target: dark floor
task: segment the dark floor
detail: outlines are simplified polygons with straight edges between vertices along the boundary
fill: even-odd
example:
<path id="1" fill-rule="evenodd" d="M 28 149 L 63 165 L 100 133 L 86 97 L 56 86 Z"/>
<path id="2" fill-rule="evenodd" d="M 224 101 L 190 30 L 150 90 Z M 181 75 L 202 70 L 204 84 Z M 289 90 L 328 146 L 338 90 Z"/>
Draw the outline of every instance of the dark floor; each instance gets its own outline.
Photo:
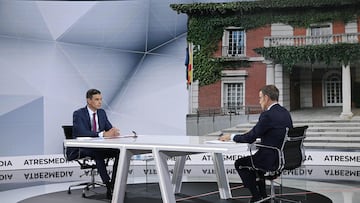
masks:
<path id="1" fill-rule="evenodd" d="M 235 203 L 248 202 L 250 195 L 242 186 L 242 184 L 231 184 L 233 199 L 225 200 L 221 200 L 217 191 L 217 184 L 213 182 L 188 182 L 183 184 L 182 194 L 175 195 L 177 202 L 198 203 Z M 67 191 L 63 191 L 41 195 L 32 197 L 19 202 L 24 203 L 31 203 L 52 202 L 50 203 L 87 202 L 111 202 L 105 198 L 105 190 L 102 188 L 96 188 L 95 192 L 91 191 L 87 192 L 87 197 L 83 199 L 81 189 L 73 190 L 71 194 L 68 194 Z M 137 203 L 141 202 L 152 203 L 162 203 L 158 184 L 154 183 L 149 184 L 132 184 L 128 185 L 125 199 L 125 203 Z M 283 187 L 283 193 L 288 195 L 282 197 L 295 200 L 305 203 L 315 202 L 320 203 L 328 203 L 332 202 L 330 199 L 320 194 L 298 189 Z"/>

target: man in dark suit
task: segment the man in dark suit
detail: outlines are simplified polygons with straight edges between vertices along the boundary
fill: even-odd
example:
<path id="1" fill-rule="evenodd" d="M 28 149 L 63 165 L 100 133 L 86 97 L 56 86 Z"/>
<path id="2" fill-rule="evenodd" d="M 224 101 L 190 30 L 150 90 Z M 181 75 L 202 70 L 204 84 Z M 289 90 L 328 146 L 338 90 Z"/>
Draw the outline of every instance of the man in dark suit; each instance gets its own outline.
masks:
<path id="1" fill-rule="evenodd" d="M 293 127 L 291 115 L 286 109 L 278 104 L 279 90 L 273 85 L 267 85 L 262 88 L 259 93 L 259 102 L 263 111 L 261 114 L 257 123 L 250 131 L 244 134 L 225 134 L 218 139 L 225 141 L 232 139 L 233 141 L 241 143 L 253 143 L 258 138 L 262 139 L 260 144 L 280 148 L 283 142 L 286 130 L 286 128 L 291 128 Z M 241 178 L 245 187 L 249 189 L 252 195 L 250 202 L 255 202 L 267 197 L 265 185 L 264 172 L 253 170 L 250 156 L 246 156 L 235 161 L 235 167 Z M 277 165 L 278 155 L 274 150 L 270 149 L 261 148 L 252 156 L 253 162 L 256 168 L 260 168 L 268 170 L 274 169 Z"/>
<path id="2" fill-rule="evenodd" d="M 86 92 L 87 105 L 84 107 L 77 110 L 73 113 L 73 137 L 112 137 L 120 135 L 118 128 L 114 128 L 108 119 L 106 113 L 101 107 L 102 103 L 102 99 L 101 92 L 95 89 L 91 89 Z M 97 169 L 104 184 L 106 184 L 107 190 L 107 198 L 111 199 L 117 168 L 119 155 L 119 149 L 108 149 L 86 148 L 81 148 L 80 150 L 83 155 L 92 157 L 95 160 Z M 115 158 L 113 166 L 112 178 L 110 179 L 109 174 L 108 176 L 105 160 L 107 158 Z"/>

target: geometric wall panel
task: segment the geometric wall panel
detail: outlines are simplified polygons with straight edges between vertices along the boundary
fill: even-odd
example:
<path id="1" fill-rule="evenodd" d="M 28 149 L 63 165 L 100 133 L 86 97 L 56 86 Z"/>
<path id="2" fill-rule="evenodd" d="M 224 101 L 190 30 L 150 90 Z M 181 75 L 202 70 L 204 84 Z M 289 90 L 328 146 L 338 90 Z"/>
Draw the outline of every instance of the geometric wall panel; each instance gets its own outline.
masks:
<path id="1" fill-rule="evenodd" d="M 0 116 L 0 121 L 1 137 L 2 141 L 0 143 L 0 156 L 27 155 L 33 155 L 42 154 L 44 150 L 43 148 L 44 142 L 44 102 L 43 98 L 38 98 L 18 107 L 7 113 Z"/>
<path id="2" fill-rule="evenodd" d="M 62 143 L 64 136 L 60 125 L 71 124 L 73 111 L 86 105 L 85 93 L 88 88 L 98 88 L 103 93 L 103 107 L 107 110 L 109 118 L 113 125 L 120 128 L 121 133 L 126 134 L 134 130 L 141 134 L 165 134 L 170 136 L 176 134 L 186 135 L 186 116 L 188 104 L 185 76 L 185 57 L 187 22 L 187 15 L 178 14 L 168 6 L 173 3 L 192 3 L 196 0 L 131 0 L 129 1 L 0 1 L 0 65 L 1 69 L 0 80 L 0 122 L 1 132 L 0 156 L 62 153 Z"/>

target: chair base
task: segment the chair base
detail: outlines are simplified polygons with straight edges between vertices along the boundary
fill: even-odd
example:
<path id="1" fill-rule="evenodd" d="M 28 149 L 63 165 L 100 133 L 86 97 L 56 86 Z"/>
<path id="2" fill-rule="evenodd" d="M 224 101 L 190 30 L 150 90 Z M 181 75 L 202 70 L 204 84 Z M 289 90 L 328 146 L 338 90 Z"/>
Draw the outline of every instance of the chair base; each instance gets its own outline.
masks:
<path id="1" fill-rule="evenodd" d="M 301 200 L 295 200 L 283 198 L 279 196 L 273 195 L 271 195 L 265 198 L 255 202 L 256 203 L 266 202 L 267 203 L 267 202 L 271 203 L 280 202 L 288 202 L 297 203 L 301 203 Z"/>
<path id="2" fill-rule="evenodd" d="M 270 196 L 268 197 L 255 202 L 255 203 L 270 202 L 268 203 L 284 202 L 299 203 L 301 203 L 300 199 L 299 201 L 287 199 L 279 197 L 274 196 Z"/>
<path id="3" fill-rule="evenodd" d="M 281 197 L 281 194 L 276 194 L 275 191 L 275 183 L 279 185 L 280 188 L 282 188 L 282 184 L 275 181 L 275 179 L 269 179 L 270 183 L 270 194 L 269 196 L 258 201 L 256 201 L 256 203 L 267 202 L 271 203 L 280 202 L 286 202 L 297 203 L 301 203 L 301 201 L 299 199 L 298 201 L 284 198 Z"/>
<path id="4" fill-rule="evenodd" d="M 106 185 L 102 183 L 98 182 L 85 182 L 83 183 L 71 185 L 68 188 L 68 192 L 66 193 L 71 194 L 71 188 L 76 187 L 85 186 L 82 191 L 82 197 L 86 198 L 86 191 L 88 191 L 92 188 L 95 188 L 97 186 L 101 186 L 106 187 Z"/>

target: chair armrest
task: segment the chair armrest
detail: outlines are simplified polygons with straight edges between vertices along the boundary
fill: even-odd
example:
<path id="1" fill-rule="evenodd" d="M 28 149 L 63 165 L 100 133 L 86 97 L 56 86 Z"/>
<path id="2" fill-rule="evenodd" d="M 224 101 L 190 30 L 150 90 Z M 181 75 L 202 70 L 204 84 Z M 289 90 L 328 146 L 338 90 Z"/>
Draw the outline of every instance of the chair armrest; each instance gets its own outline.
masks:
<path id="1" fill-rule="evenodd" d="M 265 145 L 254 143 L 250 145 L 253 147 L 251 147 L 250 148 L 250 155 L 254 155 L 252 153 L 252 148 L 254 147 L 259 148 L 266 148 L 271 149 L 277 151 L 280 155 L 281 151 L 281 150 L 276 147 Z"/>
<path id="2" fill-rule="evenodd" d="M 288 142 L 289 141 L 294 141 L 303 140 L 307 137 L 305 136 L 301 136 L 297 137 L 287 137 Z"/>
<path id="3" fill-rule="evenodd" d="M 281 161 L 281 150 L 276 147 L 272 146 L 265 145 L 254 143 L 253 143 L 251 148 L 250 146 L 250 154 L 251 156 L 250 156 L 252 167 L 253 168 L 257 170 L 266 171 L 267 171 L 267 170 L 259 168 L 257 168 L 254 164 L 253 160 L 252 155 L 253 155 L 252 150 L 253 147 L 258 148 L 264 148 L 273 150 L 277 152 L 279 161 L 279 165 L 278 169 L 280 169 Z"/>

